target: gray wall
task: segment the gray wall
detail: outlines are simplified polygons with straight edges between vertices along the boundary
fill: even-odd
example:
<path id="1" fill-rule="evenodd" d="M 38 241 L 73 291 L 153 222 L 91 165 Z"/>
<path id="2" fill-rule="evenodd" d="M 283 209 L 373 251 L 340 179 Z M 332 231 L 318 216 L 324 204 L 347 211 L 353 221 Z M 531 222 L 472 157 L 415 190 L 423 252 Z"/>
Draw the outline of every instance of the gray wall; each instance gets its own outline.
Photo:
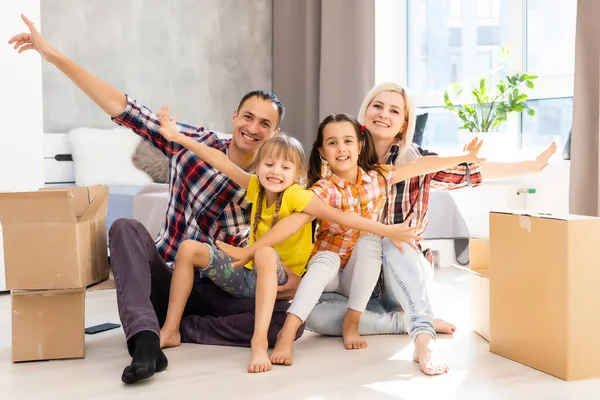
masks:
<path id="1" fill-rule="evenodd" d="M 42 0 L 41 5 L 41 30 L 51 44 L 86 69 L 155 110 L 167 102 L 173 112 L 179 112 L 179 121 L 227 132 L 231 131 L 231 117 L 241 98 L 248 91 L 257 88 L 271 90 L 272 80 L 272 0 L 180 0 L 174 1 L 152 0 Z M 52 65 L 43 62 L 43 77 L 44 132 L 64 132 L 77 127 L 109 128 L 115 126 L 106 115 Z"/>

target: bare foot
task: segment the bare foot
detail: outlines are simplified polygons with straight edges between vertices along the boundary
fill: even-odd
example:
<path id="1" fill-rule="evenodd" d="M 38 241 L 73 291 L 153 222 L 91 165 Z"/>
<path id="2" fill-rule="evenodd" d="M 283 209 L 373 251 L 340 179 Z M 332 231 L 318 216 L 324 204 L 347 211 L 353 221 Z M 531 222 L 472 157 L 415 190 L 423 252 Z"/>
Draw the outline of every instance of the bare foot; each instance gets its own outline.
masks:
<path id="1" fill-rule="evenodd" d="M 354 310 L 349 309 L 344 317 L 342 327 L 342 334 L 345 348 L 349 350 L 356 349 L 362 349 L 368 347 L 367 342 L 359 335 L 358 331 L 360 316 L 362 314 Z"/>
<path id="2" fill-rule="evenodd" d="M 294 336 L 287 335 L 280 332 L 278 335 L 276 344 L 271 354 L 270 360 L 273 364 L 290 366 L 292 363 L 292 351 Z"/>
<path id="3" fill-rule="evenodd" d="M 452 334 L 457 331 L 456 330 L 456 326 L 451 323 L 446 321 L 442 319 L 434 319 L 434 326 L 436 333 Z"/>
<path id="4" fill-rule="evenodd" d="M 413 360 L 419 364 L 422 372 L 427 375 L 440 375 L 448 372 L 449 368 L 442 358 L 437 348 L 433 337 L 428 334 L 419 334 L 415 341 L 415 349 L 413 357 Z"/>
<path id="5" fill-rule="evenodd" d="M 163 327 L 160 332 L 160 348 L 176 347 L 180 345 L 181 341 L 180 333 L 178 329 L 174 329 L 168 328 Z"/>
<path id="6" fill-rule="evenodd" d="M 268 341 L 264 340 L 262 343 L 258 344 L 253 341 L 251 345 L 251 356 L 248 367 L 248 372 L 253 373 L 266 372 L 272 370 L 272 365 L 269 359 L 268 350 Z"/>

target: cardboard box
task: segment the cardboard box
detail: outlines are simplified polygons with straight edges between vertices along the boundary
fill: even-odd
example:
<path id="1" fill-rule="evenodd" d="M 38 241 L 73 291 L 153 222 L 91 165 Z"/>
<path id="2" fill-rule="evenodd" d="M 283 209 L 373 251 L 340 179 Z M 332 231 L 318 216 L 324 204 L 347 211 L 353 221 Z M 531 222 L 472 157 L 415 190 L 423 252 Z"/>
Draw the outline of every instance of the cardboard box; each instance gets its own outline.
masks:
<path id="1" fill-rule="evenodd" d="M 12 362 L 85 358 L 85 300 L 86 292 L 100 290 L 115 289 L 114 280 L 110 279 L 90 287 L 74 289 L 30 291 L 15 291 L 11 292 L 12 308 Z"/>
<path id="2" fill-rule="evenodd" d="M 85 289 L 79 289 L 32 291 L 20 291 L 12 293 L 12 362 L 57 359 L 82 358 L 85 356 L 85 339 L 84 335 L 85 323 Z"/>
<path id="3" fill-rule="evenodd" d="M 7 289 L 50 289 L 83 288 L 108 278 L 108 261 L 106 237 L 106 218 L 108 194 L 108 188 L 103 186 L 56 188 L 36 192 L 0 193 L 0 222 L 2 226 L 6 283 Z"/>
<path id="4" fill-rule="evenodd" d="M 489 308 L 490 292 L 489 269 L 489 239 L 471 239 L 469 243 L 469 256 L 470 258 L 469 267 L 465 267 L 453 264 L 451 266 L 468 274 L 470 289 L 470 302 L 471 328 L 489 342 Z"/>
<path id="5" fill-rule="evenodd" d="M 490 283 L 489 276 L 490 272 L 489 267 L 489 239 L 471 239 L 469 244 L 470 260 L 470 273 L 471 317 L 471 328 L 489 342 L 490 338 Z"/>
<path id="6" fill-rule="evenodd" d="M 568 381 L 600 377 L 600 365 L 594 357 L 600 353 L 600 343 L 597 332 L 600 328 L 600 296 L 596 295 L 600 278 L 596 251 L 600 234 L 600 218 L 569 215 L 563 217 L 544 215 L 528 215 L 517 213 L 492 212 L 490 218 L 490 350 L 497 354 Z"/>

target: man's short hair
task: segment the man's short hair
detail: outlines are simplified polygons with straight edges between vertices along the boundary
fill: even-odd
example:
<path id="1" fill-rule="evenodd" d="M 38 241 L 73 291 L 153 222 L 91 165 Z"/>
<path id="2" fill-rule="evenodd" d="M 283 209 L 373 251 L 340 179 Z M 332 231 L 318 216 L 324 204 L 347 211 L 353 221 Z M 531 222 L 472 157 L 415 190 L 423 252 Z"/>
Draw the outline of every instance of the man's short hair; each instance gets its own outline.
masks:
<path id="1" fill-rule="evenodd" d="M 268 91 L 264 90 L 253 90 L 244 95 L 239 104 L 237 110 L 239 112 L 245 102 L 249 99 L 253 97 L 257 97 L 261 99 L 270 101 L 277 106 L 279 119 L 277 123 L 276 128 L 280 126 L 285 114 L 285 108 L 283 104 L 276 95 Z"/>

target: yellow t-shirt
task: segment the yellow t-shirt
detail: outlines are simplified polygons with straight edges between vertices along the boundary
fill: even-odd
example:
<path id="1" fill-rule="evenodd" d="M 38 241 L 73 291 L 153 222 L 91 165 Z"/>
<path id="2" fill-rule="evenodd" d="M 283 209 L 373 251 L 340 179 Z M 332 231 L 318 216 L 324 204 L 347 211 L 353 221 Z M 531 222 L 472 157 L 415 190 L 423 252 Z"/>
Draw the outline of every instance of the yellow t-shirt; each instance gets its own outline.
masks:
<path id="1" fill-rule="evenodd" d="M 296 275 L 301 276 L 305 271 L 306 265 L 310 256 L 313 245 L 311 238 L 312 232 L 311 223 L 308 223 L 286 240 L 274 247 L 280 257 L 282 263 L 293 271 Z M 312 198 L 313 193 L 294 183 L 284 191 L 280 208 L 277 219 L 279 221 L 295 212 L 302 212 Z M 257 175 L 252 175 L 247 190 L 246 201 L 252 204 L 251 218 L 250 223 L 250 233 L 249 244 L 254 243 L 254 238 L 252 234 L 257 206 L 257 201 L 260 184 Z M 256 233 L 256 239 L 260 238 L 270 229 L 272 220 L 275 214 L 276 202 L 267 208 L 266 201 L 266 197 L 263 197 L 263 203 L 262 210 Z M 253 260 L 244 266 L 249 269 L 253 269 Z"/>

